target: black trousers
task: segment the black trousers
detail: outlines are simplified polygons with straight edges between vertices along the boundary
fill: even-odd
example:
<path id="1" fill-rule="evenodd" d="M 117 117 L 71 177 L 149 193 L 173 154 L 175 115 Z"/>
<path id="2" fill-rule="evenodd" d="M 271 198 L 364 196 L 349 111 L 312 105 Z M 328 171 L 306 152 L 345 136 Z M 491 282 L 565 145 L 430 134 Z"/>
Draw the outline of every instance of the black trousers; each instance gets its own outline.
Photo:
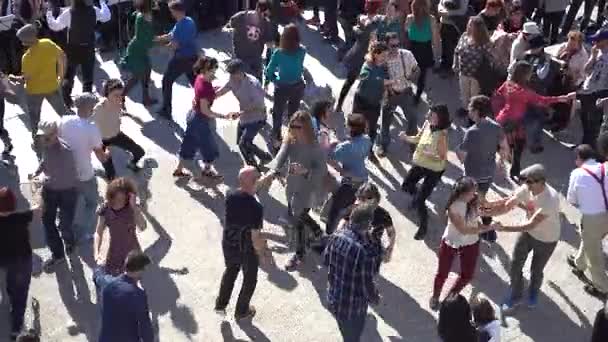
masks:
<path id="1" fill-rule="evenodd" d="M 583 132 L 582 144 L 588 144 L 592 146 L 596 146 L 596 140 L 599 134 L 603 115 L 602 110 L 596 106 L 596 101 L 601 98 L 608 97 L 608 89 L 588 94 L 577 94 L 577 98 L 581 101 L 581 111 L 580 115 Z"/>
<path id="2" fill-rule="evenodd" d="M 521 169 L 521 158 L 526 145 L 526 141 L 522 139 L 516 139 L 510 146 L 513 154 L 513 158 L 511 167 L 510 172 L 510 176 L 515 177 L 519 177 Z"/>
<path id="3" fill-rule="evenodd" d="M 65 104 L 69 107 L 71 107 L 72 103 L 71 95 L 74 83 L 74 78 L 79 67 L 81 68 L 83 89 L 83 92 L 92 92 L 94 77 L 95 53 L 94 44 L 89 45 L 68 45 L 66 50 L 67 60 L 67 65 L 62 90 Z"/>
<path id="4" fill-rule="evenodd" d="M 0 71 L 9 74 L 19 74 L 21 70 L 21 58 L 23 51 L 23 47 L 16 35 L 16 31 L 14 28 L 9 30 L 0 32 L 0 53 Z"/>
<path id="5" fill-rule="evenodd" d="M 124 2 L 108 6 L 111 12 L 111 20 L 101 25 L 101 30 L 102 40 L 106 48 L 110 48 L 112 44 L 116 44 L 116 47 L 125 47 L 128 42 L 130 34 L 128 31 L 129 30 L 128 23 L 129 16 L 132 11 L 132 4 L 128 2 Z"/>
<path id="6" fill-rule="evenodd" d="M 414 196 L 412 205 L 416 210 L 418 214 L 420 222 L 419 225 L 420 229 L 426 231 L 428 224 L 428 214 L 425 202 L 428 199 L 439 182 L 444 171 L 434 171 L 420 166 L 414 165 L 408 172 L 402 185 L 402 189 Z M 422 180 L 422 186 L 417 190 L 417 185 L 420 180 Z"/>
<path id="7" fill-rule="evenodd" d="M 455 48 L 456 48 L 460 34 L 454 25 L 446 24 L 441 24 L 440 28 L 441 44 L 442 49 L 441 63 L 440 65 L 443 70 L 451 70 L 452 68 Z"/>
<path id="8" fill-rule="evenodd" d="M 559 31 L 559 27 L 561 23 L 565 13 L 565 11 L 559 11 L 557 12 L 553 12 L 547 13 L 545 12 L 542 19 L 543 23 L 543 32 L 546 38 L 549 38 L 550 44 L 555 44 L 557 41 Z"/>
<path id="9" fill-rule="evenodd" d="M 142 147 L 133 141 L 132 139 L 122 132 L 111 138 L 102 140 L 104 148 L 111 146 L 115 146 L 119 147 L 128 152 L 132 154 L 132 159 L 131 163 L 135 164 L 143 157 L 145 153 Z M 110 156 L 103 164 L 108 179 L 113 179 L 116 175 L 112 157 Z"/>
<path id="10" fill-rule="evenodd" d="M 326 234 L 329 235 L 333 233 L 336 229 L 338 224 L 341 217 L 340 215 L 343 211 L 354 203 L 356 199 L 355 195 L 358 187 L 350 183 L 342 183 L 338 188 L 332 195 L 332 200 L 328 215 L 326 226 Z"/>
<path id="11" fill-rule="evenodd" d="M 588 26 L 596 1 L 597 0 L 572 0 L 566 15 L 562 28 L 562 34 L 565 34 L 569 32 L 583 2 L 584 1 L 584 8 L 583 19 L 580 25 L 580 30 L 584 32 L 585 28 Z"/>
<path id="12" fill-rule="evenodd" d="M 330 36 L 334 37 L 338 37 L 338 0 L 326 0 L 325 3 L 326 4 L 325 11 L 325 18 L 324 25 L 328 32 Z"/>
<path id="13" fill-rule="evenodd" d="M 162 80 L 162 90 L 163 100 L 162 111 L 169 114 L 171 113 L 172 103 L 172 86 L 176 79 L 183 74 L 186 75 L 191 85 L 194 86 L 195 76 L 193 70 L 193 66 L 197 59 L 197 56 L 192 56 L 190 57 L 173 57 L 168 64 Z"/>
<path id="14" fill-rule="evenodd" d="M 373 146 L 377 135 L 378 125 L 378 119 L 380 115 L 381 111 L 381 105 L 380 101 L 376 104 L 372 104 L 367 101 L 361 96 L 357 93 L 354 98 L 353 109 L 353 113 L 360 113 L 365 117 L 367 122 L 368 134 Z"/>
<path id="15" fill-rule="evenodd" d="M 351 70 L 348 74 L 346 79 L 341 89 L 338 100 L 336 110 L 341 111 L 345 99 L 353 85 L 357 79 L 359 75 L 359 70 Z"/>
<path id="16" fill-rule="evenodd" d="M 317 223 L 309 214 L 310 209 L 305 209 L 296 219 L 295 227 L 295 231 L 296 257 L 303 258 L 306 253 L 306 250 L 308 242 L 308 233 L 311 232 L 317 234 L 321 233 L 321 228 Z"/>
<path id="17" fill-rule="evenodd" d="M 239 271 L 243 271 L 243 281 L 236 305 L 236 314 L 241 315 L 245 314 L 249 311 L 250 302 L 256 288 L 259 265 L 258 256 L 253 252 L 248 252 L 242 253 L 233 251 L 228 247 L 224 247 L 224 252 L 226 268 L 222 277 L 218 296 L 216 300 L 215 309 L 222 310 L 226 308 L 229 302 Z"/>

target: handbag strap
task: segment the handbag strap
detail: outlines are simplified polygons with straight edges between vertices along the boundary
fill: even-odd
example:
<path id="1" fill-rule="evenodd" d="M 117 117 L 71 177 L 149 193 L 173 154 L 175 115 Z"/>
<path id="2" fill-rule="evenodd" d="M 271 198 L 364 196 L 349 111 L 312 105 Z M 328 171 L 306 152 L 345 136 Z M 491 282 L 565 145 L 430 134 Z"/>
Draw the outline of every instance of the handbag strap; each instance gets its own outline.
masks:
<path id="1" fill-rule="evenodd" d="M 605 186 L 605 164 L 601 164 L 600 167 L 600 172 L 601 172 L 600 176 L 597 176 L 594 172 L 583 166 L 580 167 L 585 171 L 597 181 L 601 187 L 602 195 L 604 200 L 605 208 L 608 212 L 608 194 L 606 193 Z"/>

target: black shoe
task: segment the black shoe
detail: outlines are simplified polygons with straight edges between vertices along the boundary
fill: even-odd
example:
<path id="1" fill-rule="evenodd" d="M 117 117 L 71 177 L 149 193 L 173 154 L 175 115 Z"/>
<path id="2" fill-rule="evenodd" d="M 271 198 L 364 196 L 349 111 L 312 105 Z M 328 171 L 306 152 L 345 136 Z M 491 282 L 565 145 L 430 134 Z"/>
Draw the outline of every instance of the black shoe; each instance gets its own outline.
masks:
<path id="1" fill-rule="evenodd" d="M 372 152 L 370 152 L 370 154 L 368 156 L 368 160 L 374 164 L 379 164 L 379 161 L 376 155 Z"/>
<path id="2" fill-rule="evenodd" d="M 583 288 L 588 294 L 599 299 L 604 300 L 608 297 L 608 293 L 605 293 L 598 289 L 594 286 L 590 284 L 585 284 Z"/>
<path id="3" fill-rule="evenodd" d="M 386 154 L 387 148 L 380 146 L 377 150 L 376 155 L 381 158 L 387 157 L 386 156 Z"/>
<path id="4" fill-rule="evenodd" d="M 43 270 L 47 273 L 51 273 L 56 265 L 58 265 L 64 262 L 65 262 L 65 257 L 58 258 L 52 257 L 43 262 Z"/>
<path id="5" fill-rule="evenodd" d="M 235 313 L 235 318 L 238 322 L 238 320 L 249 319 L 253 318 L 256 314 L 256 310 L 254 306 L 250 306 L 247 312 L 243 313 Z"/>
<path id="6" fill-rule="evenodd" d="M 425 238 L 427 231 L 427 229 L 422 227 L 420 227 L 414 236 L 414 239 L 417 240 L 422 240 Z"/>

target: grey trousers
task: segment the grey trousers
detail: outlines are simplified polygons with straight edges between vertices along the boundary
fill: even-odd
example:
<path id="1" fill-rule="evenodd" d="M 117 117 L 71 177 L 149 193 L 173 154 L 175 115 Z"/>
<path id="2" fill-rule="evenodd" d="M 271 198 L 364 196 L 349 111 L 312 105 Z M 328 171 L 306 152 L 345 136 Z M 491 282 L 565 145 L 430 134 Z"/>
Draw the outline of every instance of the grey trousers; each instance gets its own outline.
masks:
<path id="1" fill-rule="evenodd" d="M 417 119 L 416 110 L 407 108 L 411 92 L 409 91 L 404 91 L 400 93 L 389 94 L 382 107 L 381 118 L 381 146 L 386 149 L 390 143 L 390 129 L 393 119 L 394 113 L 397 107 L 400 107 L 407 121 L 406 128 L 406 134 L 411 135 L 415 135 L 417 132 Z"/>
<path id="2" fill-rule="evenodd" d="M 530 280 L 529 293 L 538 294 L 542 283 L 544 269 L 547 263 L 556 247 L 557 242 L 548 243 L 537 240 L 526 232 L 522 232 L 518 238 L 515 245 L 512 257 L 512 262 L 510 271 L 511 285 L 511 297 L 513 301 L 521 300 L 523 293 L 523 276 L 522 269 L 530 252 L 533 252 L 531 267 L 531 275 Z"/>
<path id="3" fill-rule="evenodd" d="M 42 104 L 44 99 L 46 99 L 56 112 L 59 116 L 63 116 L 67 110 L 65 106 L 63 98 L 59 89 L 54 92 L 45 94 L 26 94 L 26 98 L 27 110 L 30 120 L 31 128 L 30 126 L 32 135 L 35 135 L 37 130 L 38 124 L 40 120 L 41 114 L 41 110 Z"/>

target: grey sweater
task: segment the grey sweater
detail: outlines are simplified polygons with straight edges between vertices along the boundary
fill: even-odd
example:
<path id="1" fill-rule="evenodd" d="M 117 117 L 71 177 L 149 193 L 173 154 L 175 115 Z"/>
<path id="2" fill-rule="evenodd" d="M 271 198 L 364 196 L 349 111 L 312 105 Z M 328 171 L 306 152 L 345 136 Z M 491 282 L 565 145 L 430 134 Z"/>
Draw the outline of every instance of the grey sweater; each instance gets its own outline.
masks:
<path id="1" fill-rule="evenodd" d="M 325 156 L 320 147 L 316 142 L 313 144 L 303 144 L 299 143 L 291 144 L 284 142 L 273 161 L 268 166 L 275 171 L 279 170 L 286 164 L 298 163 L 308 170 L 308 173 L 304 175 L 287 174 L 286 183 L 286 194 L 287 200 L 291 207 L 294 216 L 297 216 L 307 209 L 311 208 L 315 194 L 322 190 L 322 185 L 323 179 L 327 172 L 327 166 Z"/>

